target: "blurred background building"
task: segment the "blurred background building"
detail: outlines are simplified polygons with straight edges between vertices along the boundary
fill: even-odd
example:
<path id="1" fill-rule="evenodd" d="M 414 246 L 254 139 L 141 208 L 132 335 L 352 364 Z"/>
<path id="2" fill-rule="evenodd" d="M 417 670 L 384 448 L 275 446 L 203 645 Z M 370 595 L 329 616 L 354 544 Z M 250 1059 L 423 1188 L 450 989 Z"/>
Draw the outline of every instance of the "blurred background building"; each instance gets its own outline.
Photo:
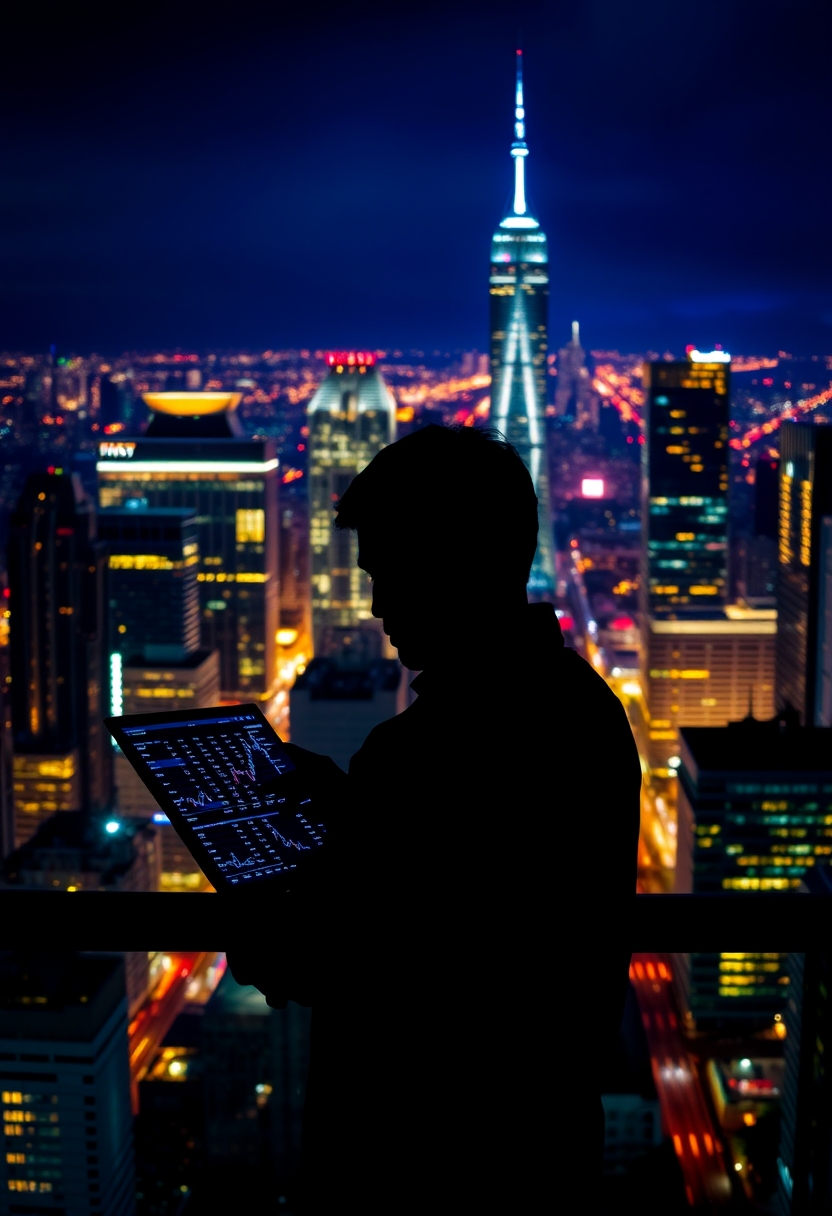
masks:
<path id="1" fill-rule="evenodd" d="M 278 626 L 278 549 L 277 460 L 271 440 L 246 438 L 235 415 L 240 393 L 145 393 L 154 414 L 145 434 L 134 440 L 99 443 L 98 462 L 101 507 L 189 508 L 198 519 L 198 560 L 196 574 L 200 595 L 202 646 L 219 652 L 221 692 L 227 700 L 257 700 L 269 717 L 278 714 L 278 675 L 276 665 L 276 634 Z"/>
<path id="2" fill-rule="evenodd" d="M 107 711 L 108 672 L 107 661 L 106 548 L 96 539 L 95 511 L 76 477 L 55 470 L 30 476 L 10 523 L 8 555 L 10 634 L 11 719 L 14 743 L 15 844 L 21 844 L 55 811 L 100 810 L 108 806 L 112 792 L 112 751 L 102 721 Z"/>
<path id="3" fill-rule="evenodd" d="M 333 649 L 327 632 L 333 628 L 354 628 L 363 622 L 372 629 L 372 595 L 369 577 L 357 565 L 357 535 L 352 531 L 333 529 L 335 507 L 355 475 L 384 447 L 396 439 L 396 402 L 376 365 L 376 358 L 371 352 L 335 352 L 327 355 L 328 374 L 309 404 L 309 517 L 311 564 L 312 616 L 316 654 L 327 654 Z"/>

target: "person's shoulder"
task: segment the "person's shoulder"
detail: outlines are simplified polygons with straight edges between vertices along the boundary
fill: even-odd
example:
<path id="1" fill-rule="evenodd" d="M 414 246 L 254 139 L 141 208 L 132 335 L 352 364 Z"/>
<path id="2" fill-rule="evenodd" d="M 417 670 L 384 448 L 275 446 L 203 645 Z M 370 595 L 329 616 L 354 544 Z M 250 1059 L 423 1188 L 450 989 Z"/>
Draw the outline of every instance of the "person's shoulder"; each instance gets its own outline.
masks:
<path id="1" fill-rule="evenodd" d="M 562 680 L 570 690 L 582 695 L 589 696 L 613 703 L 621 704 L 608 684 L 593 666 L 574 649 L 565 647 L 562 653 Z"/>
<path id="2" fill-rule="evenodd" d="M 350 774 L 355 775 L 369 766 L 376 768 L 380 763 L 392 763 L 402 750 L 412 748 L 415 736 L 419 733 L 421 714 L 416 701 L 400 713 L 376 725 L 370 732 L 358 752 L 353 755 L 350 764 Z"/>

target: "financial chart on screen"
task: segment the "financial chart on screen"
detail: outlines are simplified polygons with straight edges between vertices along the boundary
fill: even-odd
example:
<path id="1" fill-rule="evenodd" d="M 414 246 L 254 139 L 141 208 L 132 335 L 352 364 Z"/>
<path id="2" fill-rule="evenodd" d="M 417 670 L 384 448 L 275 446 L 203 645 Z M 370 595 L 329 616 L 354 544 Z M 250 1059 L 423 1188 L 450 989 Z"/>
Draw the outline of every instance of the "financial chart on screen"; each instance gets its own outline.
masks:
<path id="1" fill-rule="evenodd" d="M 317 820 L 310 796 L 296 793 L 293 783 L 275 781 L 295 768 L 278 739 L 258 714 L 242 712 L 203 719 L 123 727 L 124 739 L 134 747 L 146 772 L 158 780 L 229 885 L 253 881 L 294 868 L 303 856 L 314 852 L 323 842 L 324 828 Z M 261 787 L 267 782 L 273 783 L 271 791 L 264 793 Z"/>

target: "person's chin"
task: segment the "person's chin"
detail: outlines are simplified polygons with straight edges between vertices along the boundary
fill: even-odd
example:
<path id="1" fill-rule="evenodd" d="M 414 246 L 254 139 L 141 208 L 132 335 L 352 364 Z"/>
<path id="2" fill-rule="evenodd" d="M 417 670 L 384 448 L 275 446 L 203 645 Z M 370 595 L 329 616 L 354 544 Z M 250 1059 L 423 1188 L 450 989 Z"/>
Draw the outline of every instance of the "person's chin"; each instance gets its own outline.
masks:
<path id="1" fill-rule="evenodd" d="M 421 671 L 424 667 L 424 661 L 423 657 L 416 648 L 410 646 L 405 642 L 398 646 L 395 639 L 391 637 L 391 644 L 396 647 L 399 660 L 406 669 L 413 671 Z"/>

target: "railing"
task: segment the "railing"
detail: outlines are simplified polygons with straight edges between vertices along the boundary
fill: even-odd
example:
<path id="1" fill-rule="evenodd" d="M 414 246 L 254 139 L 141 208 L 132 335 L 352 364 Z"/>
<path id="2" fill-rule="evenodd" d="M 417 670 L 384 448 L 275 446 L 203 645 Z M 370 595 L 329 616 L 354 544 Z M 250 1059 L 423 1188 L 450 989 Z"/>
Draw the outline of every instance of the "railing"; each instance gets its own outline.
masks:
<path id="1" fill-rule="evenodd" d="M 14 891 L 0 891 L 0 947 L 48 950 L 142 950 L 162 942 L 172 950 L 225 949 L 231 937 L 250 932 L 254 908 L 247 900 L 221 896 L 156 893 L 126 893 Z M 637 952 L 714 951 L 729 949 L 791 952 L 827 947 L 832 929 L 832 896 L 803 894 L 673 895 L 640 895 L 633 898 L 629 916 L 622 915 L 607 923 L 595 898 L 588 892 L 582 901 L 569 900 L 569 922 L 591 928 L 605 945 L 615 940 Z M 555 890 L 552 900 L 552 935 L 564 932 L 555 922 L 559 899 Z"/>

